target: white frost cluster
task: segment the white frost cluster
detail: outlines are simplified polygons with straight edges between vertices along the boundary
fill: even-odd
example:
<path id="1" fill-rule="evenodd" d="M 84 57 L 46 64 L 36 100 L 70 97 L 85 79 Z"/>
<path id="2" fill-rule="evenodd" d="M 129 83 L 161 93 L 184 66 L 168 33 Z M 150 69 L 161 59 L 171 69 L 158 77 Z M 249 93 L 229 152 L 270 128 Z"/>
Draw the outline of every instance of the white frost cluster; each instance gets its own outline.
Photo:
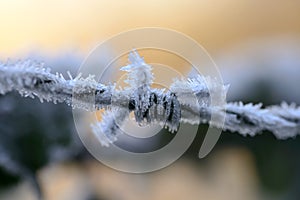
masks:
<path id="1" fill-rule="evenodd" d="M 139 54 L 134 50 L 129 53 L 128 61 L 129 59 L 130 64 L 126 66 L 120 68 L 120 70 L 128 72 L 128 78 L 124 81 L 127 83 L 133 88 L 137 88 L 143 86 L 148 86 L 152 85 L 153 81 L 153 79 L 152 68 L 150 65 L 146 64 L 143 58 L 139 56 Z"/>
<path id="2" fill-rule="evenodd" d="M 267 130 L 271 132 L 279 139 L 284 139 L 292 137 L 295 137 L 300 134 L 300 108 L 293 105 L 289 106 L 288 104 L 284 103 L 280 106 L 273 106 L 262 109 L 262 104 L 253 105 L 252 103 L 246 105 L 240 102 L 238 103 L 228 103 L 226 107 L 226 120 L 223 129 L 238 132 L 241 134 L 254 136 L 258 133 L 260 133 L 264 130 Z"/>
<path id="3" fill-rule="evenodd" d="M 94 134 L 101 144 L 103 146 L 104 146 L 108 147 L 109 145 L 117 140 L 117 135 L 122 133 L 121 132 L 120 128 L 124 121 L 128 116 L 129 113 L 128 110 L 123 109 L 119 109 L 121 110 L 107 111 L 102 115 L 102 121 L 90 125 Z"/>
<path id="4" fill-rule="evenodd" d="M 81 77 L 80 73 L 75 79 L 68 73 L 70 79 L 65 79 L 63 75 L 58 73 L 54 74 L 51 73 L 49 68 L 45 68 L 42 64 L 36 63 L 29 61 L 21 62 L 13 64 L 0 64 L 0 95 L 14 90 L 19 92 L 21 96 L 34 98 L 37 97 L 41 102 L 48 101 L 46 102 L 60 103 L 64 102 L 74 108 L 79 108 L 92 111 L 96 109 L 94 103 L 95 99 L 91 99 L 91 97 L 96 91 L 105 90 L 105 91 L 101 98 L 103 105 L 109 104 L 108 96 L 111 95 L 106 93 L 112 89 L 110 86 L 106 86 L 95 81 L 94 76 L 91 75 L 86 78 Z"/>
<path id="5" fill-rule="evenodd" d="M 174 82 L 171 86 L 170 90 L 175 93 L 178 97 L 179 100 L 182 105 L 193 106 L 197 106 L 198 108 L 203 107 L 209 107 L 210 105 L 211 98 L 213 97 L 221 102 L 225 102 L 226 98 L 227 90 L 228 92 L 229 85 L 224 85 L 217 80 L 210 77 L 206 77 L 199 75 L 195 76 L 197 77 L 192 78 L 176 80 Z"/>

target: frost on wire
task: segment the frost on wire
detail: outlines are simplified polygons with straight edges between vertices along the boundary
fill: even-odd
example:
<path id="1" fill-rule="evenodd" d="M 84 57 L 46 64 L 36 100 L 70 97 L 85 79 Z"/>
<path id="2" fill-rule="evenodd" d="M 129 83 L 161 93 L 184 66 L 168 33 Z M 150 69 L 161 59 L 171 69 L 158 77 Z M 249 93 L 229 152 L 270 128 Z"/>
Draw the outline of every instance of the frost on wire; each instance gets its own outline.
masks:
<path id="1" fill-rule="evenodd" d="M 74 78 L 68 73 L 69 77 L 67 79 L 61 74 L 53 74 L 41 64 L 28 61 L 11 64 L 0 64 L 0 94 L 5 94 L 11 91 L 18 91 L 22 96 L 31 98 L 38 97 L 41 102 L 46 101 L 65 103 L 75 109 L 84 109 L 88 111 L 95 111 L 101 109 L 106 109 L 101 121 L 91 125 L 92 130 L 103 146 L 108 146 L 116 140 L 118 135 L 122 133 L 120 127 L 132 111 L 135 117 L 135 121 L 140 125 L 147 125 L 152 123 L 156 123 L 166 128 L 171 132 L 176 132 L 180 123 L 198 124 L 203 123 L 209 123 L 216 127 L 233 132 L 237 132 L 243 135 L 249 135 L 253 136 L 265 130 L 272 132 L 279 139 L 284 139 L 297 136 L 300 132 L 300 108 L 293 104 L 282 103 L 280 106 L 272 106 L 264 108 L 259 104 L 228 103 L 224 106 L 211 105 L 210 101 L 212 96 L 217 96 L 218 99 L 225 100 L 228 86 L 220 83 L 214 78 L 198 75 L 194 78 L 175 80 L 169 90 L 152 88 L 154 76 L 152 72 L 152 67 L 145 62 L 135 50 L 129 53 L 129 64 L 121 68 L 122 71 L 126 71 L 128 76 L 125 82 L 129 84 L 128 87 L 116 89 L 114 84 L 106 85 L 100 83 L 96 81 L 93 74 L 85 78 L 80 75 Z M 225 118 L 224 124 L 211 121 L 212 114 Z"/>

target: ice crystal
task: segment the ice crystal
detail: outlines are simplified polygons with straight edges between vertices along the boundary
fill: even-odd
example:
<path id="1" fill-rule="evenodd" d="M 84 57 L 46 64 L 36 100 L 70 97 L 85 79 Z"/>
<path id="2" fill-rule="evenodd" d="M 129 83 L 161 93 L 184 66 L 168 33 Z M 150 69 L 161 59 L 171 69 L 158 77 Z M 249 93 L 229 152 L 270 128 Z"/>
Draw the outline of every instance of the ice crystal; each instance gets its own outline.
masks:
<path id="1" fill-rule="evenodd" d="M 186 105 L 190 107 L 194 107 L 194 109 L 198 109 L 205 107 L 209 107 L 211 103 L 211 98 L 217 99 L 220 102 L 225 102 L 227 91 L 230 85 L 224 85 L 220 83 L 217 80 L 210 77 L 205 77 L 199 74 L 193 78 L 183 79 L 176 79 L 171 86 L 170 90 L 177 95 L 178 99 L 182 105 Z"/>
<path id="2" fill-rule="evenodd" d="M 117 135 L 121 133 L 120 127 L 128 116 L 129 113 L 128 110 L 122 109 L 121 110 L 107 111 L 102 116 L 102 121 L 90 125 L 94 134 L 101 144 L 103 146 L 104 146 L 108 147 L 109 145 L 117 140 Z"/>
<path id="3" fill-rule="evenodd" d="M 129 53 L 129 57 L 128 57 L 130 64 L 121 68 L 120 70 L 128 72 L 128 77 L 126 81 L 125 82 L 129 84 L 132 88 L 136 88 L 144 86 L 149 86 L 153 83 L 153 79 L 152 68 L 150 65 L 146 64 L 143 58 L 134 50 Z"/>
<path id="4" fill-rule="evenodd" d="M 300 133 L 300 125 L 299 123 L 300 109 L 293 106 L 295 105 L 289 106 L 284 102 L 281 107 L 275 106 L 268 107 L 263 109 L 261 104 L 254 105 L 250 103 L 251 104 L 244 104 L 240 102 L 238 103 L 228 103 L 226 107 L 226 120 L 224 128 L 226 130 L 234 131 L 244 135 L 249 135 L 253 136 L 257 134 L 262 132 L 263 130 L 267 130 L 274 133 L 275 136 L 279 139 L 285 139 L 290 137 L 294 137 Z"/>

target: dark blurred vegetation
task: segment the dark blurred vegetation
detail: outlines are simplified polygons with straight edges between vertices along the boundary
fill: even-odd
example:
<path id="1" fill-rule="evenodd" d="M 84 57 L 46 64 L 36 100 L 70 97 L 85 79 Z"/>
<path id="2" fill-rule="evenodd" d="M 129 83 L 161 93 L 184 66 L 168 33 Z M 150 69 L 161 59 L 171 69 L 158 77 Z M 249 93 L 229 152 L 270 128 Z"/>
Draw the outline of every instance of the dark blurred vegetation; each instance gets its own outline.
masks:
<path id="1" fill-rule="evenodd" d="M 43 167 L 51 163 L 76 158 L 83 149 L 79 139 L 75 131 L 71 109 L 65 105 L 61 104 L 55 105 L 51 103 L 40 103 L 38 99 L 22 98 L 19 94 L 12 93 L 4 96 L 0 96 L 0 147 L 1 151 L 0 156 L 0 188 L 4 189 L 12 185 L 25 178 L 31 181 L 39 194 L 40 192 L 39 186 L 36 180 L 36 172 Z"/>

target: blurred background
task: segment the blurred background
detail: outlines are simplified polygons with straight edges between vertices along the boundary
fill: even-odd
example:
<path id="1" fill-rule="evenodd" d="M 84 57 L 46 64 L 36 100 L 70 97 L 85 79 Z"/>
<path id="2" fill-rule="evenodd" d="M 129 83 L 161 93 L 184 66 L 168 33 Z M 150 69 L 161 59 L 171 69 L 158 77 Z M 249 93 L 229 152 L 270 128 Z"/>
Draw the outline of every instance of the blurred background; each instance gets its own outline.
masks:
<path id="1" fill-rule="evenodd" d="M 235 0 L 212 1 L 202 0 L 145 1 L 129 0 L 125 1 L 107 0 L 92 1 L 62 0 L 43 1 L 33 0 L 0 1 L 0 62 L 12 62 L 22 59 L 30 59 L 44 63 L 55 71 L 64 73 L 68 70 L 75 74 L 83 60 L 96 45 L 115 34 L 134 28 L 151 26 L 174 29 L 193 38 L 207 50 L 218 66 L 225 82 L 231 85 L 228 94 L 228 101 L 261 102 L 265 105 L 294 102 L 300 105 L 300 94 L 298 88 L 300 77 L 300 1 L 294 0 L 281 1 Z M 201 125 L 194 143 L 180 159 L 169 167 L 156 172 L 141 175 L 127 174 L 113 170 L 101 164 L 86 151 L 78 137 L 74 125 L 71 108 L 64 105 L 42 104 L 37 100 L 22 98 L 14 93 L 0 97 L 0 200 L 16 199 L 33 200 L 40 198 L 51 200 L 79 199 L 83 200 L 118 199 L 123 200 L 146 199 L 210 199 L 214 200 L 235 199 L 283 199 L 295 200 L 300 198 L 300 137 L 279 141 L 268 131 L 254 137 L 243 137 L 236 133 L 223 132 L 213 151 L 204 159 L 199 160 L 197 156 L 207 125 Z M 166 131 L 156 143 L 164 143 L 173 138 Z"/>

